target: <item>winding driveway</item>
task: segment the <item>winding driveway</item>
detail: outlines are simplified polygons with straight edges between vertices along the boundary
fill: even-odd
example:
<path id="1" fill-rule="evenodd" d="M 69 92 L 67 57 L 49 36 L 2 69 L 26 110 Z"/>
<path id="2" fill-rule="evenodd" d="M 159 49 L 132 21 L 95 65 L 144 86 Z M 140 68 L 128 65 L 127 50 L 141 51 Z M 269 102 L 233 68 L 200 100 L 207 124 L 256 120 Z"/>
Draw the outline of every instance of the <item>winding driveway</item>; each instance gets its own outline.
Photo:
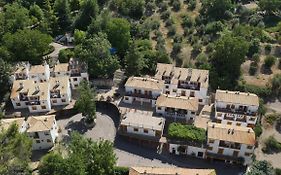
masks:
<path id="1" fill-rule="evenodd" d="M 61 50 L 69 48 L 74 48 L 74 46 L 72 45 L 67 45 L 69 46 L 62 45 L 54 42 L 53 41 L 50 45 L 54 47 L 54 51 L 51 53 L 45 56 L 44 57 L 44 58 L 49 57 L 53 59 L 57 59 L 58 57 L 58 55 L 60 51 Z"/>

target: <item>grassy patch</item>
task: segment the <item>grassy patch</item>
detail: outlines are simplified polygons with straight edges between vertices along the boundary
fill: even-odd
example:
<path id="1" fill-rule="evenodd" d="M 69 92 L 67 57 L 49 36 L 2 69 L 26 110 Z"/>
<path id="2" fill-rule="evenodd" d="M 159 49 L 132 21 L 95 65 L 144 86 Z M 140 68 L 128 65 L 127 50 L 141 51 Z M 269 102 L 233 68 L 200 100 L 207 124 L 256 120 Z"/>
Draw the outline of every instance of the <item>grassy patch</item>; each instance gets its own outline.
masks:
<path id="1" fill-rule="evenodd" d="M 274 152 L 281 152 L 281 143 L 276 140 L 273 136 L 271 136 L 265 140 L 265 146 L 262 150 L 262 151 L 267 153 Z"/>
<path id="2" fill-rule="evenodd" d="M 172 123 L 169 125 L 168 132 L 168 137 L 171 139 L 177 139 L 185 141 L 189 141 L 198 143 L 202 143 L 205 142 L 206 138 L 206 132 L 204 129 L 198 128 L 192 125 L 185 125 L 178 123 Z"/>
<path id="3" fill-rule="evenodd" d="M 254 128 L 253 130 L 254 130 L 256 137 L 259 137 L 262 133 L 263 129 L 262 131 L 262 127 L 261 124 L 257 124 Z"/>
<path id="4" fill-rule="evenodd" d="M 123 167 L 117 166 L 115 167 L 114 168 L 114 175 L 129 175 L 129 168 L 127 167 Z"/>
<path id="5" fill-rule="evenodd" d="M 273 125 L 275 122 L 276 121 L 280 118 L 279 114 L 270 114 L 265 116 L 265 120 L 268 124 Z"/>

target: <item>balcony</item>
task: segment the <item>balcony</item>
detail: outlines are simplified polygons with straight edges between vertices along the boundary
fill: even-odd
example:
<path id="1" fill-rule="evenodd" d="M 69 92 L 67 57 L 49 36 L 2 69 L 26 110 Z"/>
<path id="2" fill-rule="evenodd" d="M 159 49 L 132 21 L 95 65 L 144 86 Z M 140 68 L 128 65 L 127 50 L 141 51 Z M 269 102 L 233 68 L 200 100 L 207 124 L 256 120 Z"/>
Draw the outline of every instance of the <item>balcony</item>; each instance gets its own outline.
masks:
<path id="1" fill-rule="evenodd" d="M 155 99 L 156 101 L 157 97 L 155 97 L 151 94 L 144 94 L 131 92 L 127 92 L 126 91 L 125 96 L 129 96 L 141 98 L 151 99 Z"/>
<path id="2" fill-rule="evenodd" d="M 60 93 L 52 93 L 51 91 L 50 98 L 61 98 L 61 97 Z"/>
<path id="3" fill-rule="evenodd" d="M 223 141 L 220 141 L 219 146 L 220 147 L 234 149 L 240 150 L 241 146 L 241 144 L 237 143 L 227 143 Z"/>
<path id="4" fill-rule="evenodd" d="M 30 101 L 29 100 L 28 105 L 34 106 L 32 105 L 40 105 L 40 101 Z"/>
<path id="5" fill-rule="evenodd" d="M 178 88 L 184 89 L 197 90 L 199 91 L 200 89 L 200 85 L 189 84 L 181 83 L 179 81 L 178 86 Z"/>
<path id="6" fill-rule="evenodd" d="M 256 116 L 257 114 L 257 112 L 250 112 L 243 110 L 238 109 L 222 108 L 216 107 L 216 111 L 219 112 L 225 113 L 236 114 L 251 116 Z"/>
<path id="7" fill-rule="evenodd" d="M 246 122 L 247 120 L 246 115 L 233 114 L 231 113 L 217 112 L 216 115 L 218 119 L 223 120 L 229 120 L 233 121 Z"/>

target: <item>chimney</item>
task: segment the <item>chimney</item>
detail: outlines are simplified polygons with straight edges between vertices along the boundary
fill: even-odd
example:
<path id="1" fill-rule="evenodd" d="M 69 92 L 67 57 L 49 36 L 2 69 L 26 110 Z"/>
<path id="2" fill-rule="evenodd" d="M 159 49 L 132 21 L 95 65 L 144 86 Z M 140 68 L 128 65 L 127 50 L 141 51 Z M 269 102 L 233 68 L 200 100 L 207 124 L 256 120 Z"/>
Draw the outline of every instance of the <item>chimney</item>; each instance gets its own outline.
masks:
<path id="1" fill-rule="evenodd" d="M 228 134 L 232 133 L 231 132 L 231 129 L 228 129 Z"/>
<path id="2" fill-rule="evenodd" d="M 19 85 L 20 88 L 23 88 L 24 86 L 22 82 L 20 82 Z"/>
<path id="3" fill-rule="evenodd" d="M 212 124 L 212 128 L 215 128 L 215 124 Z"/>
<path id="4" fill-rule="evenodd" d="M 44 122 L 47 122 L 48 119 L 46 118 L 45 117 Z"/>

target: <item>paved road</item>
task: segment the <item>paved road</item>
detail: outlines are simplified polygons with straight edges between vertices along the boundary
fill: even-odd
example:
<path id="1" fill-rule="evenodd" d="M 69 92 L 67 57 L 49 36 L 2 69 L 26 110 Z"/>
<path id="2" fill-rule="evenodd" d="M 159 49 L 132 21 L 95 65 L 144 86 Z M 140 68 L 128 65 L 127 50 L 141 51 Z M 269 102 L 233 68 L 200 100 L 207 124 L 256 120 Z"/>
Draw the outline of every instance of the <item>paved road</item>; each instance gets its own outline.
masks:
<path id="1" fill-rule="evenodd" d="M 54 47 L 54 51 L 51 53 L 45 56 L 46 57 L 50 57 L 54 59 L 57 59 L 58 57 L 58 55 L 60 51 L 61 50 L 69 48 L 74 48 L 74 46 L 65 46 L 54 42 L 53 41 L 50 45 Z"/>
<path id="2" fill-rule="evenodd" d="M 266 105 L 266 106 L 275 111 L 279 113 L 281 113 L 281 102 L 279 100 L 275 100 L 271 102 L 268 102 Z"/>
<path id="3" fill-rule="evenodd" d="M 231 165 L 227 165 L 223 163 L 219 162 L 208 162 L 208 161 L 190 157 L 183 156 L 183 157 L 176 156 L 165 153 L 160 155 L 156 153 L 158 152 L 150 148 L 145 148 L 134 143 L 131 143 L 124 139 L 116 136 L 116 130 L 113 122 L 110 117 L 104 114 L 97 112 L 97 117 L 96 126 L 91 129 L 86 128 L 83 123 L 81 115 L 76 115 L 68 119 L 59 120 L 57 121 L 62 130 L 62 135 L 67 133 L 67 129 L 78 130 L 87 137 L 97 141 L 101 138 L 109 140 L 114 142 L 114 151 L 118 159 L 117 161 L 117 165 L 122 166 L 143 166 L 166 167 L 175 167 L 175 166 L 191 168 L 212 168 L 216 169 L 218 175 L 236 175 L 245 170 L 241 167 Z"/>

